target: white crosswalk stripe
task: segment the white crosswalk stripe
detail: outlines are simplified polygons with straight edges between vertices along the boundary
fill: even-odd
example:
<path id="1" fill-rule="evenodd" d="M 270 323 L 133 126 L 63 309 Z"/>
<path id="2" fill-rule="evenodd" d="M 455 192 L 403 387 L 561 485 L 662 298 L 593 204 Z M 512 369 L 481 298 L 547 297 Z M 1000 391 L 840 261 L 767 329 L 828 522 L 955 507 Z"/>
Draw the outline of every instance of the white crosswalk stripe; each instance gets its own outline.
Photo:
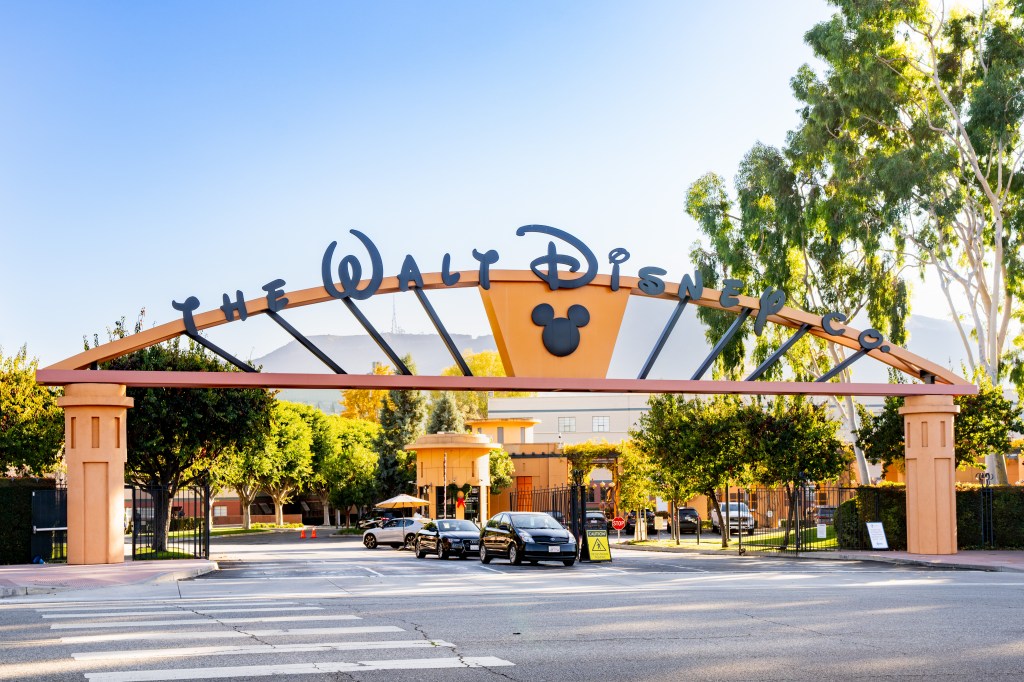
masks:
<path id="1" fill-rule="evenodd" d="M 146 649 L 127 651 L 120 650 L 73 653 L 72 657 L 78 660 L 136 659 L 170 657 L 193 657 L 223 655 L 249 655 L 273 653 L 309 653 L 313 652 L 413 648 L 454 648 L 454 644 L 442 641 L 416 640 L 333 642 L 329 643 L 235 646 L 181 647 L 161 649 Z"/>
<path id="2" fill-rule="evenodd" d="M 392 625 L 330 625 L 338 621 L 359 621 L 362 617 L 346 613 L 315 615 L 310 611 L 323 611 L 326 607 L 293 601 L 261 602 L 264 606 L 204 599 L 186 600 L 140 607 L 136 604 L 55 605 L 34 609 L 51 630 L 94 630 L 88 634 L 68 634 L 49 641 L 63 645 L 114 645 L 105 649 L 83 649 L 70 654 L 72 661 L 89 666 L 82 671 L 84 678 L 93 682 L 114 682 L 172 680 L 199 680 L 333 674 L 372 671 L 424 671 L 446 669 L 508 667 L 515 663 L 493 656 L 451 656 L 455 643 L 418 636 L 401 638 L 406 629 Z M 302 663 L 268 663 L 261 665 L 227 665 L 231 660 L 246 657 L 291 656 L 293 662 L 295 654 L 304 654 Z M 405 652 L 422 656 L 418 658 L 386 658 L 375 660 L 317 660 L 320 655 L 347 653 L 354 658 Z M 261 623 L 322 622 L 323 626 L 289 628 L 261 627 Z M 252 615 L 225 618 L 218 615 L 241 612 Z M 259 613 L 293 612 L 289 615 L 257 615 Z M 166 626 L 206 626 L 196 629 Z M 385 638 L 366 639 L 377 633 Z M 207 659 L 212 665 L 195 665 Z M 275 641 L 282 636 L 293 641 Z M 191 667 L 173 667 L 176 663 Z M 184 615 L 199 617 L 175 618 Z"/>
<path id="3" fill-rule="evenodd" d="M 136 616 L 151 616 L 194 614 L 205 615 L 223 613 L 231 613 L 246 612 L 251 613 L 262 612 L 285 612 L 323 610 L 322 607 L 307 606 L 303 607 L 279 607 L 247 608 L 243 607 L 222 609 L 177 609 L 163 612 L 142 610 L 138 611 L 81 613 L 42 614 L 43 619 L 113 617 Z"/>
<path id="4" fill-rule="evenodd" d="M 511 662 L 495 657 L 457 657 L 451 658 L 403 659 L 373 661 L 345 662 L 326 662 L 256 666 L 240 666 L 182 669 L 173 669 L 96 673 L 85 673 L 86 679 L 95 682 L 146 682 L 172 680 L 190 680 L 241 677 L 268 677 L 290 675 L 340 673 L 387 670 L 413 670 L 496 667 L 513 666 Z"/>
<path id="5" fill-rule="evenodd" d="M 228 624 L 256 622 L 260 623 L 302 621 L 358 620 L 359 617 L 352 615 L 321 615 L 317 616 L 305 615 L 291 616 L 220 618 L 216 619 L 204 618 L 154 621 L 137 621 L 86 623 L 55 623 L 50 625 L 50 629 L 82 629 L 174 625 L 205 625 L 214 622 Z"/>
<path id="6" fill-rule="evenodd" d="M 354 626 L 348 627 L 251 630 L 243 629 L 208 631 L 150 631 L 62 637 L 59 641 L 64 644 L 93 643 L 140 640 L 148 640 L 159 641 L 164 640 L 183 641 L 202 639 L 258 638 L 276 636 L 344 635 L 404 632 L 404 629 L 394 626 Z"/>

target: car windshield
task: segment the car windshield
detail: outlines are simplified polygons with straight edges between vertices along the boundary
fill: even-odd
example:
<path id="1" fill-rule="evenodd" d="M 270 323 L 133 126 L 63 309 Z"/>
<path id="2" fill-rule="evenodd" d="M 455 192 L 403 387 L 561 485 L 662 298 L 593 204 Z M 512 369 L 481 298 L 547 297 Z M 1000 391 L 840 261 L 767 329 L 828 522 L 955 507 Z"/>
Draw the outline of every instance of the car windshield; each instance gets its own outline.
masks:
<path id="1" fill-rule="evenodd" d="M 479 530 L 473 522 L 466 520 L 440 520 L 436 522 L 440 531 L 477 531 Z"/>
<path id="2" fill-rule="evenodd" d="M 524 529 L 557 529 L 561 530 L 562 526 L 553 518 L 546 514 L 531 514 L 529 515 L 521 515 L 513 517 L 514 524 L 517 528 Z"/>
<path id="3" fill-rule="evenodd" d="M 722 505 L 724 512 L 727 505 L 729 512 L 738 512 L 745 513 L 749 512 L 748 506 L 744 503 L 731 502 L 726 505 Z"/>

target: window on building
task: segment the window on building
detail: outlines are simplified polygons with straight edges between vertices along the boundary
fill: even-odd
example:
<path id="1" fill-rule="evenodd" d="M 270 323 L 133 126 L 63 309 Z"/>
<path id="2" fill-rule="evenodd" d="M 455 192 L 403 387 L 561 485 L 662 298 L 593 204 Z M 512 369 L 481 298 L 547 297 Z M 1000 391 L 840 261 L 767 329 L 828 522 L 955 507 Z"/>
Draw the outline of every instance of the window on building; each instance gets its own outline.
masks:
<path id="1" fill-rule="evenodd" d="M 215 517 L 227 517 L 227 506 L 214 506 L 213 510 Z"/>
<path id="2" fill-rule="evenodd" d="M 575 417 L 558 417 L 558 432 L 563 433 L 571 433 L 576 431 L 576 422 Z"/>
<path id="3" fill-rule="evenodd" d="M 504 444 L 504 427 L 499 426 L 497 429 L 497 442 L 500 444 Z"/>
<path id="4" fill-rule="evenodd" d="M 520 443 L 525 443 L 527 442 L 526 435 L 526 428 L 524 427 L 520 427 Z"/>
<path id="5" fill-rule="evenodd" d="M 608 432 L 610 429 L 610 417 L 606 416 L 593 416 L 593 432 Z"/>

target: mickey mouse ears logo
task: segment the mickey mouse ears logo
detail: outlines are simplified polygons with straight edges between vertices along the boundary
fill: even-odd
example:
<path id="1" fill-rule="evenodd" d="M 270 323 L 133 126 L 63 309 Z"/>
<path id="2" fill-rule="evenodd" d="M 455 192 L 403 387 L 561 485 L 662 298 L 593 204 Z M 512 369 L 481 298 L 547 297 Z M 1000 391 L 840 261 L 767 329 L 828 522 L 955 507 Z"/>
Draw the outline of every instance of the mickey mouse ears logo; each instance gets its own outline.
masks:
<path id="1" fill-rule="evenodd" d="M 530 317 L 535 325 L 543 327 L 542 340 L 545 348 L 550 353 L 558 357 L 565 357 L 576 351 L 579 346 L 581 338 L 579 328 L 586 326 L 590 321 L 590 313 L 584 306 L 576 304 L 570 306 L 567 312 L 567 317 L 556 319 L 553 307 L 546 303 L 535 306 Z"/>

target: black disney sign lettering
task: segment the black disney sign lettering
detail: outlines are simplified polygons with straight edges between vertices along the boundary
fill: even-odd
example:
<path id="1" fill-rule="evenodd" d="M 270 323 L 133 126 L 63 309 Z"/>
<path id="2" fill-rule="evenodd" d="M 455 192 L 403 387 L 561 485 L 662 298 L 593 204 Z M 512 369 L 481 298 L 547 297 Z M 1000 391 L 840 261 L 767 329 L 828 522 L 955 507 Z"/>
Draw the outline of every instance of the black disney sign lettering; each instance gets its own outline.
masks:
<path id="1" fill-rule="evenodd" d="M 540 234 L 551 238 L 544 253 L 530 262 L 530 270 L 552 290 L 581 288 L 592 282 L 598 272 L 599 265 L 596 255 L 582 240 L 560 229 L 543 225 L 527 225 L 516 229 L 516 235 Z M 372 240 L 360 231 L 354 229 L 349 232 L 360 242 L 365 252 L 363 259 L 353 254 L 343 256 L 335 268 L 333 264 L 338 242 L 333 242 L 326 248 L 321 261 L 321 274 L 324 290 L 335 299 L 366 300 L 378 292 L 384 277 L 384 268 L 380 252 Z M 535 307 L 531 316 L 533 324 L 543 327 L 542 340 L 548 352 L 560 357 L 571 355 L 580 345 L 580 329 L 590 322 L 590 312 L 583 305 L 573 304 L 566 312 L 566 317 L 556 317 L 556 312 L 548 303 Z M 754 324 L 755 334 L 761 334 L 769 316 L 778 313 L 785 305 L 786 295 L 782 290 L 769 288 L 759 296 L 759 307 Z M 638 288 L 643 294 L 655 296 L 666 292 L 665 269 L 653 265 L 638 268 Z M 417 260 L 410 254 L 405 257 L 397 274 L 398 288 L 407 292 L 413 285 L 421 290 L 425 284 Z M 703 280 L 700 272 L 683 275 L 675 293 L 680 301 L 699 300 L 703 294 Z M 490 290 L 490 268 L 501 258 L 496 250 L 481 251 L 474 248 L 471 253 L 478 264 L 479 287 Z M 740 306 L 738 296 L 744 290 L 744 282 L 736 279 L 724 279 L 718 303 L 724 308 L 748 311 Z M 220 308 L 228 322 L 247 317 L 243 292 L 237 289 L 233 297 L 225 293 Z M 263 286 L 269 310 L 276 314 L 287 306 L 283 279 L 275 279 Z M 619 247 L 609 251 L 608 262 L 611 266 L 610 289 L 616 292 L 620 287 L 620 267 L 631 258 L 627 249 Z M 882 334 L 877 329 L 865 329 L 858 338 L 862 351 L 890 352 Z M 182 303 L 172 302 L 173 307 L 182 313 L 185 326 L 190 335 L 198 334 L 192 315 L 201 305 L 196 297 L 190 296 Z M 832 311 L 821 318 L 825 333 L 836 336 L 844 335 L 846 329 L 836 324 L 847 322 L 847 316 Z M 442 258 L 440 275 L 443 285 L 451 287 L 459 282 L 461 273 L 451 271 L 451 253 L 445 253 Z"/>

